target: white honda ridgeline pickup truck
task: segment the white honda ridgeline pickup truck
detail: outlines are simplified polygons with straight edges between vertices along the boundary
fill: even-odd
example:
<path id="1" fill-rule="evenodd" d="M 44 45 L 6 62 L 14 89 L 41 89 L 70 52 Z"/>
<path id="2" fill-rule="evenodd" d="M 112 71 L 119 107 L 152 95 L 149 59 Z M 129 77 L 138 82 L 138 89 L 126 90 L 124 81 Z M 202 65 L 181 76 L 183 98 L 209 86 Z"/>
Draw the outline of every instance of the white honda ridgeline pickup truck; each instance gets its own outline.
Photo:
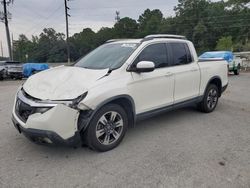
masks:
<path id="1" fill-rule="evenodd" d="M 84 143 L 96 151 L 107 151 L 116 147 L 122 140 L 128 128 L 134 126 L 136 120 L 195 103 L 201 111 L 207 113 L 212 112 L 216 107 L 219 98 L 228 85 L 228 73 L 227 62 L 220 60 L 205 60 L 199 61 L 193 44 L 182 36 L 170 35 L 150 35 L 143 39 L 119 40 L 110 40 L 81 59 L 73 66 L 60 66 L 34 75 L 28 79 L 18 91 L 15 100 L 12 117 L 13 122 L 18 131 L 33 141 L 40 144 L 77 146 Z"/>

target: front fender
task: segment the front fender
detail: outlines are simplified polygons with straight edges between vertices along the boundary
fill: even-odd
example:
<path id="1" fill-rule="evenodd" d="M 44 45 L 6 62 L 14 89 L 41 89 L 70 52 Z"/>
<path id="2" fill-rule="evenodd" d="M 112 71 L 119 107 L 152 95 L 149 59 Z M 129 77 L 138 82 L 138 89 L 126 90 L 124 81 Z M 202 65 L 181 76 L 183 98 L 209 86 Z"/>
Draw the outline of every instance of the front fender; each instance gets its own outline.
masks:
<path id="1" fill-rule="evenodd" d="M 88 126 L 92 118 L 94 117 L 98 110 L 107 104 L 113 102 L 111 101 L 116 101 L 120 99 L 125 99 L 129 101 L 130 101 L 132 108 L 132 119 L 131 119 L 133 124 L 135 123 L 136 119 L 135 109 L 135 105 L 134 101 L 131 96 L 130 96 L 126 94 L 122 94 L 124 95 L 119 95 L 111 97 L 105 100 L 99 104 L 98 104 L 94 110 L 90 109 L 86 109 L 86 110 L 80 112 L 80 115 L 78 121 L 78 130 L 81 131 L 85 131 Z"/>

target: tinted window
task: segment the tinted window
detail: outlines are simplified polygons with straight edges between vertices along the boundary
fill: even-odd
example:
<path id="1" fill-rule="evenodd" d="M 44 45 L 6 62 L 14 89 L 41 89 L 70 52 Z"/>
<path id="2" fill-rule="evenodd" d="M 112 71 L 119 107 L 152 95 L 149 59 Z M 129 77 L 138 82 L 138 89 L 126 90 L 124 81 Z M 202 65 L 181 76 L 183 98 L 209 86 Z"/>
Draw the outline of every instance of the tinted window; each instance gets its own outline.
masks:
<path id="1" fill-rule="evenodd" d="M 155 63 L 155 67 L 158 68 L 164 67 L 168 66 L 167 62 L 167 58 L 166 45 L 164 44 L 152 44 L 144 49 L 139 56 L 136 61 L 136 62 L 145 61 L 151 61 Z"/>
<path id="2" fill-rule="evenodd" d="M 187 64 L 192 62 L 192 57 L 188 47 L 187 44 L 181 43 L 171 43 L 170 45 L 172 49 L 173 59 L 173 60 L 172 64 L 175 65 L 180 65 Z"/>
<path id="3" fill-rule="evenodd" d="M 186 63 L 190 63 L 193 62 L 193 59 L 189 48 L 187 44 L 184 44 L 186 49 L 187 55 L 187 60 L 188 62 Z"/>
<path id="4" fill-rule="evenodd" d="M 88 54 L 78 61 L 74 66 L 79 67 L 90 69 L 116 69 L 123 65 L 123 64 L 129 57 L 134 51 L 137 48 L 138 44 L 134 43 L 108 43 L 110 44 L 105 44 L 99 47 Z"/>

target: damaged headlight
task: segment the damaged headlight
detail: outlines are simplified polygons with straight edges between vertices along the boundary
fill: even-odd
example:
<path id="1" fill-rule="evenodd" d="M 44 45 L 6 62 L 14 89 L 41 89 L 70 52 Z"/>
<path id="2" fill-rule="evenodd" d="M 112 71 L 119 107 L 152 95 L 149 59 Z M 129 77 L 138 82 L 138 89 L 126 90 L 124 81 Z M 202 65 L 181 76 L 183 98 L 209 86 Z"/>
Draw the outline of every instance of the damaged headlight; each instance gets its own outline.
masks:
<path id="1" fill-rule="evenodd" d="M 20 88 L 18 92 L 17 93 L 17 99 L 19 99 L 34 109 L 33 112 L 34 113 L 44 113 L 51 109 L 59 104 L 62 104 L 74 109 L 77 109 L 84 110 L 89 108 L 80 102 L 86 97 L 88 92 L 86 92 L 75 99 L 71 100 L 60 100 L 56 101 L 44 100 L 39 100 L 30 96 L 21 88 Z"/>
<path id="2" fill-rule="evenodd" d="M 77 108 L 83 110 L 83 108 L 86 108 L 86 106 L 82 104 L 78 104 L 87 96 L 88 92 L 85 92 L 85 93 L 81 95 L 72 101 L 72 102 L 69 106 L 72 108 L 76 109 Z"/>
<path id="3" fill-rule="evenodd" d="M 41 113 L 42 114 L 46 112 L 52 108 L 47 107 L 49 108 L 44 108 L 40 107 L 42 108 L 36 108 L 36 113 Z"/>

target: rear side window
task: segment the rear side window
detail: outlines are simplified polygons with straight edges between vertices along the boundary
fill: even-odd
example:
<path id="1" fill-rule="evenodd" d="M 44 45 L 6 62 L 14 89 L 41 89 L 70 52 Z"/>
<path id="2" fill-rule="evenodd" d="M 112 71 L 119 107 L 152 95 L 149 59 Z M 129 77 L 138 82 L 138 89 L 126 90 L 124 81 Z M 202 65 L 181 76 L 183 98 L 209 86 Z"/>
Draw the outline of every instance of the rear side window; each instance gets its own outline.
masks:
<path id="1" fill-rule="evenodd" d="M 151 61 L 155 63 L 155 68 L 159 68 L 166 67 L 168 66 L 167 59 L 167 54 L 166 45 L 162 43 L 158 43 L 160 44 L 153 44 L 145 48 L 141 53 L 136 60 L 136 64 L 141 61 Z"/>
<path id="2" fill-rule="evenodd" d="M 175 65 L 183 65 L 188 64 L 192 62 L 192 57 L 189 49 L 187 44 L 183 43 L 171 43 L 170 46 L 172 50 L 172 63 L 173 67 Z"/>

